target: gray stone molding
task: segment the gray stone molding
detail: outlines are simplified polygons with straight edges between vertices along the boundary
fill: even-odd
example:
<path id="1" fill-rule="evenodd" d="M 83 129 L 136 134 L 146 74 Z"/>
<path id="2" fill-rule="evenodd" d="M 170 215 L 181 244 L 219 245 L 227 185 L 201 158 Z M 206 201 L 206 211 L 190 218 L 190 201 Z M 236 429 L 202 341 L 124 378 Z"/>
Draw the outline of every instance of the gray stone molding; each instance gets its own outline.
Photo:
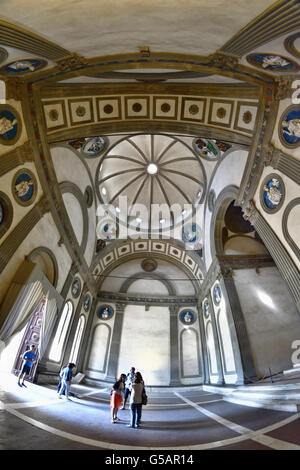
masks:
<path id="1" fill-rule="evenodd" d="M 49 211 L 49 207 L 45 198 L 42 198 L 24 217 L 19 223 L 9 234 L 0 247 L 0 272 L 2 272 L 14 254 L 17 249 L 22 243 L 27 236 L 39 221 L 45 213 Z"/>
<path id="2" fill-rule="evenodd" d="M 58 264 L 55 256 L 53 252 L 48 248 L 43 246 L 40 246 L 31 251 L 31 253 L 26 257 L 30 262 L 33 255 L 41 254 L 46 253 L 50 258 L 53 264 L 54 276 L 53 285 L 56 289 L 58 278 Z"/>
<path id="3" fill-rule="evenodd" d="M 208 385 L 210 384 L 209 363 L 208 350 L 206 337 L 204 321 L 202 308 L 202 304 L 198 299 L 198 309 L 199 327 L 201 342 L 202 359 L 203 363 L 204 384 Z"/>
<path id="4" fill-rule="evenodd" d="M 124 315 L 125 305 L 119 303 L 116 304 L 115 317 L 113 331 L 111 340 L 110 349 L 107 367 L 106 375 L 105 379 L 108 381 L 113 382 L 117 379 L 117 370 L 119 358 L 120 350 L 120 345 L 123 326 Z"/>
<path id="5" fill-rule="evenodd" d="M 220 385 L 224 385 L 225 383 L 224 378 L 223 367 L 222 358 L 219 334 L 216 319 L 213 302 L 211 294 L 211 293 L 210 289 L 207 293 L 206 297 L 208 298 L 209 303 L 210 315 L 210 319 L 212 327 L 214 340 L 216 357 L 218 373 L 218 380 L 217 384 Z"/>
<path id="6" fill-rule="evenodd" d="M 300 205 L 300 197 L 298 197 L 289 202 L 284 211 L 282 218 L 282 228 L 283 234 L 287 242 L 292 249 L 295 254 L 298 258 L 300 261 L 300 251 L 299 247 L 292 237 L 291 236 L 289 232 L 287 224 L 288 224 L 288 219 L 291 211 L 295 206 Z"/>
<path id="7" fill-rule="evenodd" d="M 87 244 L 89 229 L 89 221 L 88 216 L 87 205 L 83 195 L 81 191 L 78 186 L 71 182 L 66 181 L 59 184 L 60 189 L 62 195 L 66 193 L 70 193 L 76 198 L 79 203 L 82 212 L 83 228 L 83 234 L 81 243 L 80 247 L 83 253 L 84 253 Z"/>
<path id="8" fill-rule="evenodd" d="M 273 258 L 280 272 L 282 277 L 286 282 L 300 314 L 300 273 L 286 250 L 276 235 L 263 217 L 256 208 L 253 201 L 250 201 L 246 206 L 242 208 L 244 212 L 244 218 L 250 221 L 263 241 L 270 254 Z"/>
<path id="9" fill-rule="evenodd" d="M 1 156 L 0 161 L 0 176 L 1 176 L 12 170 L 20 165 L 22 165 L 26 162 L 30 162 L 33 161 L 33 155 L 31 145 L 29 140 L 22 145 L 8 152 Z"/>
<path id="10" fill-rule="evenodd" d="M 181 386 L 180 380 L 179 371 L 179 348 L 178 321 L 178 307 L 174 306 L 169 306 L 170 314 L 170 382 L 169 386 Z"/>
<path id="11" fill-rule="evenodd" d="M 299 185 L 300 185 L 300 161 L 285 153 L 270 144 L 263 148 L 263 156 L 265 165 L 273 167 L 275 169 L 280 171 L 291 179 Z"/>
<path id="12" fill-rule="evenodd" d="M 215 202 L 214 208 L 210 224 L 211 228 L 210 233 L 210 243 L 211 255 L 213 259 L 216 254 L 223 253 L 222 232 L 223 223 L 225 214 L 228 207 L 231 202 L 237 198 L 238 194 L 238 188 L 233 185 L 229 185 L 222 190 L 219 194 Z"/>
<path id="13" fill-rule="evenodd" d="M 237 55 L 238 56 L 242 56 L 253 50 L 259 50 L 263 44 L 270 42 L 276 38 L 297 30 L 300 16 L 298 0 L 293 0 L 289 1 L 285 0 L 279 0 L 271 5 L 263 14 L 257 17 L 226 42 L 226 44 L 221 47 L 221 51 Z M 286 16 L 287 17 L 283 17 L 283 10 Z"/>
<path id="14" fill-rule="evenodd" d="M 196 305 L 197 303 L 198 297 L 185 296 L 155 296 L 139 294 L 118 293 L 112 292 L 102 291 L 97 294 L 98 299 L 100 299 L 104 302 L 120 302 L 126 304 L 141 305 L 147 305 L 156 306 L 161 305 L 166 306 L 173 305 L 183 307 L 186 305 Z"/>
<path id="15" fill-rule="evenodd" d="M 6 194 L 1 191 L 0 192 L 0 203 L 2 207 L 3 214 L 2 218 L 3 217 L 2 221 L 0 225 L 0 239 L 9 229 L 13 220 L 13 206 L 9 198 Z"/>
<path id="16" fill-rule="evenodd" d="M 279 107 L 279 101 L 273 100 L 273 85 L 269 84 L 268 86 L 261 90 L 260 109 L 258 116 L 256 127 L 256 134 L 253 139 L 251 148 L 248 157 L 243 176 L 240 185 L 239 193 L 237 199 L 237 203 L 242 206 L 253 198 L 260 180 L 263 170 L 264 162 L 262 156 L 262 150 L 271 140 Z"/>

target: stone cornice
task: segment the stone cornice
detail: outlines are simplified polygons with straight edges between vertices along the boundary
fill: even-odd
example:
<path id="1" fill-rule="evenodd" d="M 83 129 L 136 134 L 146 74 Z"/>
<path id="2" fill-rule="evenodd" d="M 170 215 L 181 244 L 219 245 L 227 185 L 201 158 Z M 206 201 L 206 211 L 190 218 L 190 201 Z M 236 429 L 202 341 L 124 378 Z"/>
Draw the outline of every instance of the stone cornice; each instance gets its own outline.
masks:
<path id="1" fill-rule="evenodd" d="M 107 291 L 102 291 L 97 294 L 97 298 L 104 301 L 125 304 L 132 304 L 153 305 L 173 305 L 177 307 L 188 305 L 197 305 L 197 297 L 189 296 L 156 296 L 136 294 L 105 292 Z"/>
<path id="2" fill-rule="evenodd" d="M 262 154 L 264 161 L 265 166 L 270 166 L 280 171 L 300 185 L 300 161 L 291 156 L 276 148 L 272 144 L 268 144 L 263 147 Z"/>
<path id="3" fill-rule="evenodd" d="M 15 168 L 20 165 L 24 163 L 33 161 L 34 157 L 33 156 L 33 150 L 29 141 L 28 141 L 20 146 L 0 156 L 0 176 L 1 176 Z"/>

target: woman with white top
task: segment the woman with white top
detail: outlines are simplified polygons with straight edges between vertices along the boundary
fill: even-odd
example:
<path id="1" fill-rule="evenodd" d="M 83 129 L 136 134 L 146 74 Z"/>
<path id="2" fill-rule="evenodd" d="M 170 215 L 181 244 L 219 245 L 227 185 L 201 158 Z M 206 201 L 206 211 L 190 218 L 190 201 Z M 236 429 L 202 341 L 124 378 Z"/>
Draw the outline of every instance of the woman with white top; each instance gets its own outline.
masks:
<path id="1" fill-rule="evenodd" d="M 141 375 L 138 371 L 134 377 L 134 379 L 131 385 L 130 405 L 131 417 L 131 421 L 128 427 L 134 428 L 134 427 L 138 428 L 141 416 L 142 408 L 142 395 L 144 387 L 144 383 Z"/>

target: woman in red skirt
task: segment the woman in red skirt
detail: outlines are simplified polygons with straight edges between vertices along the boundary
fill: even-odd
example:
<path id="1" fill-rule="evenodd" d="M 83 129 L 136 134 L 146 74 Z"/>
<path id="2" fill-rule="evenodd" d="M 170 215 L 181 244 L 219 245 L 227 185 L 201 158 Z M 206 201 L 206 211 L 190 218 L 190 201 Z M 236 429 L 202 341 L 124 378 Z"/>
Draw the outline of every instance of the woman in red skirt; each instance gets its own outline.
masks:
<path id="1" fill-rule="evenodd" d="M 111 422 L 114 423 L 118 420 L 117 416 L 118 410 L 122 402 L 123 393 L 124 389 L 124 383 L 126 378 L 126 374 L 121 374 L 120 377 L 115 383 L 112 390 L 110 402 L 111 412 Z"/>

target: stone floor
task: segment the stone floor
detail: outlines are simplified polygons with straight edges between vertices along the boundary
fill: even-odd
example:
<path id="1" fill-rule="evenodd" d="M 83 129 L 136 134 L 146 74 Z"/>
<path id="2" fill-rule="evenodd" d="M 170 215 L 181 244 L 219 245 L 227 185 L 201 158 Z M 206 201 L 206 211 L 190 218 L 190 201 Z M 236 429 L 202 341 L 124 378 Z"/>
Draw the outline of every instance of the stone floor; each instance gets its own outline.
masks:
<path id="1" fill-rule="evenodd" d="M 110 419 L 109 398 L 109 388 L 83 385 L 72 385 L 72 390 L 77 396 L 70 401 L 58 400 L 54 385 L 38 385 L 27 383 L 27 388 L 20 388 L 14 375 L 0 374 L 0 450 L 122 450 L 126 451 L 157 450 L 173 450 L 192 451 L 212 449 L 219 450 L 275 450 L 300 450 L 300 413 L 292 413 L 248 407 L 225 402 L 220 394 L 205 392 L 199 387 L 173 389 L 148 389 L 149 403 L 143 409 L 141 428 L 137 429 L 128 428 L 130 413 L 128 409 L 119 411 L 120 422 L 112 424 Z"/>

